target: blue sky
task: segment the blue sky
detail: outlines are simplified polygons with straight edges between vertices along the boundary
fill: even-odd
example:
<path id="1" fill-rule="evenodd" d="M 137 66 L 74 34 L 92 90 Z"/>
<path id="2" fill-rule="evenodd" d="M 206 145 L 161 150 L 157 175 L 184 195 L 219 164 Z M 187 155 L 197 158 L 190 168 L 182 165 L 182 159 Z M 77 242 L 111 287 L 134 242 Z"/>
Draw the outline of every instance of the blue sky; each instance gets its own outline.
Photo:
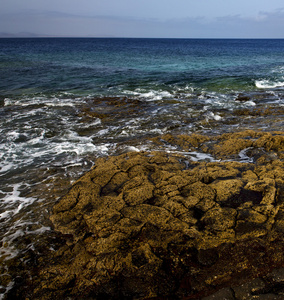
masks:
<path id="1" fill-rule="evenodd" d="M 0 35 L 20 35 L 33 34 L 41 36 L 110 37 L 155 37 L 190 38 L 284 38 L 284 0 L 169 0 L 58 0 L 0 0 Z"/>

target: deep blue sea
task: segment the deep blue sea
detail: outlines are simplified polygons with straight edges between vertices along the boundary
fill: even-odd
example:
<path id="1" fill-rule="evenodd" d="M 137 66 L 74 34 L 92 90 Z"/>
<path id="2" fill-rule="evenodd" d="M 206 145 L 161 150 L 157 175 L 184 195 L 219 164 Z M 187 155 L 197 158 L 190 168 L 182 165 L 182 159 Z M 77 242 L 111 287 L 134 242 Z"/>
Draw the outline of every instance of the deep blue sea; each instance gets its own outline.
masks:
<path id="1" fill-rule="evenodd" d="M 67 188 L 75 179 L 92 166 L 97 157 L 130 151 L 155 150 L 150 138 L 168 133 L 177 134 L 190 134 L 196 132 L 203 134 L 217 134 L 245 129 L 284 130 L 283 115 L 277 118 L 248 113 L 253 110 L 271 108 L 276 111 L 284 106 L 284 40 L 232 39 L 169 39 L 47 38 L 0 39 L 0 235 L 2 274 L 4 268 L 9 276 L 8 261 L 27 251 L 36 251 L 35 241 L 38 236 L 52 232 L 47 220 L 51 205 L 65 190 L 59 183 L 65 182 Z M 0 292 L 4 295 L 14 284 L 12 276 L 9 284 L 0 286 Z M 193 160 L 211 159 L 199 153 L 187 153 Z M 165 145 L 163 150 L 173 152 L 182 150 Z M 249 112 L 245 114 L 235 113 L 241 111 Z"/>
<path id="2" fill-rule="evenodd" d="M 252 91 L 258 88 L 274 88 L 283 86 L 283 54 L 284 40 L 242 40 L 218 39 L 214 40 L 198 39 L 61 39 L 54 38 L 33 39 L 1 39 L 0 44 L 1 81 L 0 90 L 2 96 L 11 96 L 20 98 L 41 95 L 46 97 L 63 93 L 81 96 L 112 96 L 123 95 L 143 97 L 150 100 L 163 98 L 182 97 L 187 98 L 190 90 L 194 93 L 201 92 L 207 92 L 226 93 L 244 91 Z"/>

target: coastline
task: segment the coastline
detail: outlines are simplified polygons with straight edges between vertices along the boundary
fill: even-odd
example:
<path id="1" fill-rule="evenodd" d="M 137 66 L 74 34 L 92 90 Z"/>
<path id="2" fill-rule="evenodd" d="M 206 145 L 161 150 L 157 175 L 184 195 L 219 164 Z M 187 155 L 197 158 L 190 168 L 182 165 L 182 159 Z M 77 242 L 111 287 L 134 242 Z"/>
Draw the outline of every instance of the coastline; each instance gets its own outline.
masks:
<path id="1" fill-rule="evenodd" d="M 196 161 L 185 154 L 158 152 L 130 152 L 97 160 L 94 167 L 74 183 L 69 192 L 62 197 L 53 208 L 51 219 L 55 230 L 53 237 L 57 248 L 42 255 L 30 271 L 34 272 L 32 282 L 25 275 L 26 269 L 20 276 L 23 281 L 11 290 L 6 299 L 16 296 L 46 299 L 62 297 L 96 299 L 103 296 L 109 299 L 165 299 L 209 299 L 209 294 L 231 295 L 229 299 L 250 299 L 241 297 L 245 293 L 258 296 L 271 294 L 276 299 L 283 297 L 283 244 L 284 158 L 284 131 L 268 132 L 248 130 L 211 137 L 197 134 L 174 136 L 169 134 L 151 140 L 158 145 L 171 144 L 191 153 L 195 150 L 208 155 L 203 161 Z"/>
<path id="2" fill-rule="evenodd" d="M 0 170 L 0 208 L 1 234 L 0 299 L 77 298 L 131 298 L 159 297 L 192 299 L 205 297 L 221 289 L 221 297 L 235 300 L 242 292 L 259 299 L 282 297 L 282 239 L 283 157 L 284 97 L 282 41 L 194 40 L 71 39 L 9 39 L 0 41 L 4 54 L 1 69 L 5 75 L 0 88 L 1 141 Z M 72 193 L 78 196 L 68 211 L 57 211 L 62 199 L 69 199 Z M 88 175 L 100 169 L 97 186 L 87 180 Z M 81 234 L 70 229 L 73 221 L 81 228 Z M 107 236 L 117 236 L 114 244 L 108 244 Z M 91 198 L 97 199 L 98 210 L 87 200 Z M 95 245 L 100 241 L 101 252 L 98 259 Z M 243 281 L 250 285 L 246 288 L 236 289 Z M 136 221 L 129 217 L 132 213 L 138 215 Z M 123 167 L 130 163 L 134 166 L 129 170 Z M 117 171 L 112 179 L 104 177 Z M 143 220 L 135 210 L 140 207 Z M 135 237 L 128 242 L 127 233 Z M 82 188 L 86 184 L 91 188 L 87 191 Z M 132 205 L 137 199 L 143 203 Z M 252 278 L 260 278 L 251 284 Z"/>

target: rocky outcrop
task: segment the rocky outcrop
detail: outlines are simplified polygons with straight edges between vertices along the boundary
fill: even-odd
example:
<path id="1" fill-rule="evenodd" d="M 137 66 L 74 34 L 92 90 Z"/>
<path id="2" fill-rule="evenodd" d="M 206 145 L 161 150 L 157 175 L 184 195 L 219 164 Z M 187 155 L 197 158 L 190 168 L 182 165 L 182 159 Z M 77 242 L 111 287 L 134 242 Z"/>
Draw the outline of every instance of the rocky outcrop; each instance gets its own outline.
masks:
<path id="1" fill-rule="evenodd" d="M 265 132 L 259 131 L 247 130 L 242 132 L 228 133 L 211 137 L 198 134 L 173 136 L 172 134 L 168 134 L 152 139 L 154 143 L 158 145 L 169 144 L 176 147 L 177 146 L 182 150 L 187 151 L 189 150 L 194 151 L 198 150 L 212 155 L 216 159 L 227 160 L 225 159 L 238 160 L 241 156 L 243 150 L 249 158 L 255 163 L 260 157 L 263 161 L 258 161 L 259 164 L 268 161 L 274 160 L 277 158 L 284 159 L 284 139 L 283 132 Z"/>
<path id="2" fill-rule="evenodd" d="M 279 299 L 284 296 L 283 268 L 284 264 L 283 238 L 284 226 L 284 190 L 283 133 L 270 134 L 247 131 L 213 138 L 198 135 L 173 137 L 169 135 L 153 140 L 154 144 L 171 143 L 182 149 L 200 150 L 224 161 L 197 162 L 184 155 L 150 152 L 129 153 L 96 160 L 95 166 L 75 183 L 67 194 L 61 198 L 54 207 L 51 217 L 55 230 L 61 233 L 66 242 L 49 257 L 49 265 L 43 265 L 33 284 L 32 297 L 36 299 L 233 299 Z M 231 160 L 245 149 L 255 163 L 246 163 Z"/>
<path id="3" fill-rule="evenodd" d="M 283 241 L 284 223 L 284 182 L 283 161 L 279 158 L 283 149 L 283 136 L 279 135 L 273 136 L 254 133 L 254 138 L 246 139 L 247 134 L 240 133 L 233 136 L 221 136 L 217 143 L 201 136 L 175 138 L 180 145 L 195 146 L 221 157 L 235 154 L 247 147 L 253 147 L 256 153 L 261 147 L 267 154 L 259 157 L 256 164 L 232 161 L 222 162 L 194 162 L 181 155 L 170 155 L 163 152 L 128 153 L 118 156 L 98 159 L 94 168 L 78 180 L 69 191 L 54 207 L 51 219 L 56 230 L 65 236 L 66 244 L 56 251 L 49 267 L 43 268 L 39 275 L 41 279 L 34 293 L 38 299 L 49 299 L 67 296 L 73 299 L 141 299 L 161 297 L 171 297 L 183 299 L 198 299 L 205 297 L 219 290 L 216 295 L 228 295 L 229 299 L 248 299 L 240 296 L 255 283 L 261 292 L 265 291 L 279 296 L 279 286 L 283 288 L 283 282 L 275 284 L 278 288 L 271 289 L 267 288 L 267 281 L 272 282 L 268 274 L 274 274 L 284 263 Z"/>

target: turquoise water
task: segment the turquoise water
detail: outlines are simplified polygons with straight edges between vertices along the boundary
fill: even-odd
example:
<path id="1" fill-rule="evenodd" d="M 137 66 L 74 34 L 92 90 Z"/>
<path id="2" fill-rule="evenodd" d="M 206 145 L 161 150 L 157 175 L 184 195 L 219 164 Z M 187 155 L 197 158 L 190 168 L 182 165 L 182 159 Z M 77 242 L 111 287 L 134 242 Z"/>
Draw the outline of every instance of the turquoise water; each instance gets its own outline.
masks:
<path id="1" fill-rule="evenodd" d="M 171 39 L 28 39 L 0 39 L 0 234 L 1 274 L 6 272 L 10 277 L 9 260 L 20 257 L 28 250 L 37 253 L 35 242 L 41 235 L 53 233 L 47 218 L 53 204 L 74 180 L 93 165 L 97 157 L 118 154 L 128 151 L 156 150 L 150 138 L 164 134 L 190 134 L 196 132 L 203 134 L 217 134 L 245 129 L 284 130 L 283 115 L 277 116 L 237 115 L 237 111 L 247 111 L 271 109 L 275 112 L 284 108 L 284 40 L 235 40 Z M 195 151 L 187 154 L 193 160 L 213 159 Z M 161 150 L 172 152 L 183 151 L 165 144 Z M 13 285 L 13 274 L 11 284 L 0 288 L 4 295 Z M 56 187 L 59 182 L 64 182 L 65 186 Z"/>
<path id="2" fill-rule="evenodd" d="M 70 92 L 80 95 L 128 95 L 142 88 L 146 91 L 167 91 L 173 96 L 177 90 L 186 92 L 189 86 L 195 90 L 199 90 L 222 92 L 246 90 L 252 91 L 256 88 L 276 87 L 283 86 L 283 68 L 284 61 L 283 54 L 284 40 L 237 40 L 137 39 L 0 39 L 0 68 L 2 75 L 0 86 L 0 94 L 5 95 L 19 95 L 26 94 L 31 95 L 39 93 L 50 94 L 60 92 Z"/>

